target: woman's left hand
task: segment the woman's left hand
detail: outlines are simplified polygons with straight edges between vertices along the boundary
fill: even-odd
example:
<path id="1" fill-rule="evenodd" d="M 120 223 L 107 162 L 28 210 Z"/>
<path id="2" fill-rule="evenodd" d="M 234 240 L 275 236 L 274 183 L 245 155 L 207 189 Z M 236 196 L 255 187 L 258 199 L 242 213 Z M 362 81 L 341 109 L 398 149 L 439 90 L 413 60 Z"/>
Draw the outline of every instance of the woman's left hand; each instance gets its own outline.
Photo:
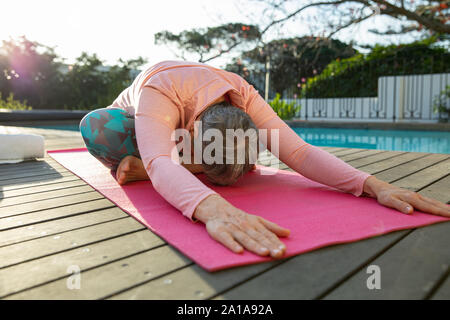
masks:
<path id="1" fill-rule="evenodd" d="M 401 212 L 407 214 L 413 213 L 414 208 L 423 212 L 446 217 L 450 217 L 450 206 L 447 205 L 439 201 L 423 196 L 418 193 L 397 187 L 386 182 L 380 180 L 373 176 L 367 178 L 364 184 L 364 192 L 369 196 L 376 198 L 379 203 L 385 206 L 396 209 Z"/>

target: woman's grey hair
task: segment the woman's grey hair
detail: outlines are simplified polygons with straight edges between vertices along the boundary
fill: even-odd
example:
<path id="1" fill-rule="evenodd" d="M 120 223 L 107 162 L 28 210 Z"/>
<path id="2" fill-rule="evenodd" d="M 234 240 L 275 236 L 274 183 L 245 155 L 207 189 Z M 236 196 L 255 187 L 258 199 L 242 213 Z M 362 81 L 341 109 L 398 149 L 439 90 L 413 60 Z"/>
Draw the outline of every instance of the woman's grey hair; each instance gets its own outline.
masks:
<path id="1" fill-rule="evenodd" d="M 203 161 L 202 166 L 205 174 L 211 182 L 221 185 L 229 185 L 235 183 L 239 178 L 252 169 L 257 159 L 259 142 L 258 137 L 258 132 L 256 126 L 248 114 L 239 108 L 232 105 L 226 102 L 221 102 L 207 108 L 200 119 L 202 126 L 203 135 L 209 129 L 214 129 L 219 130 L 223 138 L 223 161 L 220 163 L 213 162 L 212 164 L 207 164 Z M 227 133 L 227 129 L 231 129 L 235 132 L 242 132 L 247 133 L 244 137 L 243 143 L 239 143 L 239 138 L 232 136 L 233 155 L 233 159 L 227 158 L 227 154 L 226 150 L 227 146 L 226 139 L 230 137 Z M 202 149 L 204 150 L 212 141 L 204 141 L 202 138 L 203 142 Z M 238 161 L 240 152 L 244 161 Z"/>

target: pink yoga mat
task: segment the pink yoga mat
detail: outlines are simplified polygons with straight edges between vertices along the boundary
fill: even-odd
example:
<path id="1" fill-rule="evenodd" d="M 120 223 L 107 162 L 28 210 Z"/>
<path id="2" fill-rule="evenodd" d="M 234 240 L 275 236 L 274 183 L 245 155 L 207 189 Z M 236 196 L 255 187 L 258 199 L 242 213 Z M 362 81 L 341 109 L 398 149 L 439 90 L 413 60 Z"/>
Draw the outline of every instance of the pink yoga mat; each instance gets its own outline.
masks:
<path id="1" fill-rule="evenodd" d="M 208 183 L 202 173 L 198 178 L 239 208 L 249 213 L 261 216 L 291 230 L 291 235 L 287 238 L 281 238 L 287 247 L 285 258 L 329 245 L 355 241 L 388 233 L 393 231 L 418 227 L 449 220 L 442 217 L 416 212 L 411 215 L 406 215 L 392 209 L 381 206 L 373 198 L 359 198 L 312 181 L 294 172 L 279 170 L 273 175 L 262 175 L 260 172 L 278 170 L 258 165 L 256 170 L 245 175 L 236 185 L 225 187 L 215 186 Z M 48 151 L 49 155 L 66 168 L 82 179 L 122 209 L 142 223 L 203 268 L 210 271 L 271 260 L 271 258 L 261 257 L 246 251 L 242 254 L 235 254 L 211 238 L 202 223 L 193 223 L 167 202 L 154 190 L 150 181 L 139 181 L 120 186 L 116 181 L 112 173 L 84 149 L 77 149 Z"/>

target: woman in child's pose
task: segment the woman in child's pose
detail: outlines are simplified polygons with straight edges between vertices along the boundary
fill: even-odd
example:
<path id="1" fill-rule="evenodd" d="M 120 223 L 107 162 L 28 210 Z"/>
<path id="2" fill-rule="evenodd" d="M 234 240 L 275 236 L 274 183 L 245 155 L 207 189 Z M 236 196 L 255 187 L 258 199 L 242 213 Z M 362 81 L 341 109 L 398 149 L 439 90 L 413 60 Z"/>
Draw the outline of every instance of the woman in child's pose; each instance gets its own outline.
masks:
<path id="1" fill-rule="evenodd" d="M 199 164 L 179 163 L 178 153 L 171 152 L 177 148 L 176 141 L 171 136 L 175 129 L 185 128 L 193 135 L 194 121 L 201 123 L 203 133 L 212 128 L 226 136 L 226 129 L 258 130 L 267 129 L 267 139 L 263 142 L 269 150 L 276 149 L 275 143 L 279 143 L 279 158 L 292 169 L 310 179 L 357 196 L 363 195 L 376 198 L 380 204 L 393 208 L 407 214 L 413 212 L 413 208 L 432 214 L 450 217 L 449 206 L 411 191 L 401 189 L 354 168 L 327 152 L 304 141 L 284 123 L 251 85 L 238 75 L 200 63 L 176 61 L 163 61 L 140 73 L 129 88 L 125 89 L 109 107 L 92 111 L 81 120 L 80 129 L 89 152 L 110 169 L 115 170 L 118 183 L 124 184 L 130 181 L 150 179 L 154 188 L 170 203 L 193 221 L 199 220 L 204 223 L 210 236 L 236 253 L 242 252 L 244 248 L 260 255 L 283 256 L 286 247 L 277 237 L 288 236 L 290 231 L 258 216 L 247 213 L 235 207 L 195 177 L 194 173 L 203 172 L 211 182 L 223 185 L 232 184 L 253 167 L 250 143 L 235 143 L 233 152 L 245 154 L 245 161 L 229 163 L 225 160 L 214 163 L 203 161 Z M 279 139 L 271 142 L 272 130 L 278 130 Z M 223 160 L 227 153 L 223 147 Z M 203 142 L 203 151 L 208 144 Z"/>

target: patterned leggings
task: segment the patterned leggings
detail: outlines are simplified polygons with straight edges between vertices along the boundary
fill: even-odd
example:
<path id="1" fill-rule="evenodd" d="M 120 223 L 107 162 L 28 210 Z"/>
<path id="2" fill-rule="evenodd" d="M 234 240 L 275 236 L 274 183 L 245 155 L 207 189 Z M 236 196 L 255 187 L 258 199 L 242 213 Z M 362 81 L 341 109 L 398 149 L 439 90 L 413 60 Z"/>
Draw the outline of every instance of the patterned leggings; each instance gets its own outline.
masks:
<path id="1" fill-rule="evenodd" d="M 123 158 L 130 155 L 140 158 L 139 150 L 137 146 L 135 128 L 135 118 L 123 110 L 118 108 L 101 108 L 90 112 L 80 121 L 80 131 L 87 148 L 90 153 L 108 168 L 112 170 L 116 170 L 118 165 Z"/>

